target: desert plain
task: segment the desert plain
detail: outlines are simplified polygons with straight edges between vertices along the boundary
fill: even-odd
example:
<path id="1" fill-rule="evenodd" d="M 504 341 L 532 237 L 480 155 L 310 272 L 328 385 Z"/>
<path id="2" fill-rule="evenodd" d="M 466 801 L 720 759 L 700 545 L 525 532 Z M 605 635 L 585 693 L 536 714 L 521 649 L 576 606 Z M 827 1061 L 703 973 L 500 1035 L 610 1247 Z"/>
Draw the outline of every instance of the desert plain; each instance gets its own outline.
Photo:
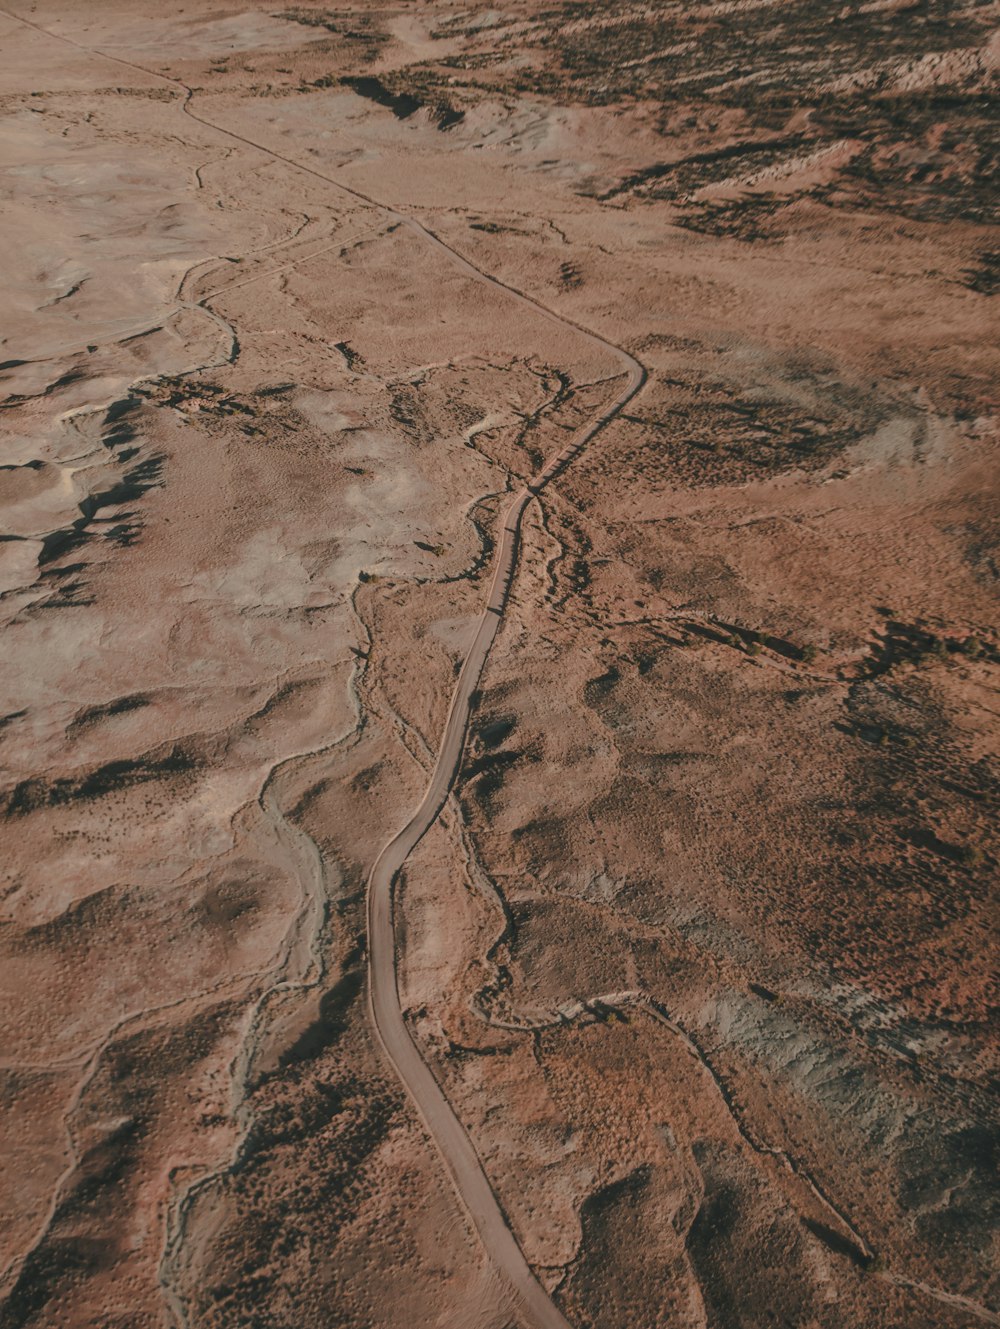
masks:
<path id="1" fill-rule="evenodd" d="M 968 1329 L 997 1323 L 996 905 L 1000 715 L 996 143 L 1000 5 L 969 0 L 698 0 L 266 5 L 255 0 L 8 0 L 0 11 L 3 318 L 0 322 L 0 818 L 0 1329 Z"/>

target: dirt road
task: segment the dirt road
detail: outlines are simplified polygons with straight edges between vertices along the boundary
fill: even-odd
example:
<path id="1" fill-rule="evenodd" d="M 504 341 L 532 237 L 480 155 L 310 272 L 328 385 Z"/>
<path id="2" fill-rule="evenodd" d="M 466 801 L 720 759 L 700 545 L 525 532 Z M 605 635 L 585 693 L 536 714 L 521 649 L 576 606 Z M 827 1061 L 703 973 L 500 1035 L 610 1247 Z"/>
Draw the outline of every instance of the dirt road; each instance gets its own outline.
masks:
<path id="1" fill-rule="evenodd" d="M 643 368 L 625 352 L 609 347 L 630 366 L 626 387 L 606 410 L 585 428 L 512 500 L 505 513 L 496 552 L 490 589 L 475 638 L 458 679 L 428 787 L 421 802 L 406 826 L 384 847 L 374 865 L 368 881 L 368 922 L 370 997 L 374 1022 L 387 1056 L 414 1101 L 427 1128 L 443 1156 L 459 1194 L 488 1250 L 519 1296 L 529 1323 L 536 1329 L 568 1329 L 568 1322 L 534 1275 L 515 1238 L 468 1135 L 413 1040 L 403 1017 L 398 994 L 393 917 L 393 882 L 411 852 L 438 816 L 459 768 L 476 689 L 501 622 L 517 560 L 520 526 L 527 505 L 640 390 L 645 378 Z"/>
<path id="2" fill-rule="evenodd" d="M 6 16 L 79 50 L 157 78 L 183 91 L 182 110 L 187 116 L 215 132 L 280 161 L 382 211 L 389 219 L 408 228 L 473 280 L 497 288 L 551 322 L 574 331 L 619 361 L 627 378 L 619 395 L 572 439 L 511 501 L 503 516 L 488 595 L 474 641 L 459 676 L 428 787 L 412 817 L 380 852 L 369 877 L 367 902 L 371 1016 L 387 1057 L 415 1104 L 427 1130 L 443 1157 L 458 1193 L 488 1251 L 515 1291 L 530 1329 L 570 1329 L 568 1322 L 536 1277 L 521 1250 L 469 1136 L 423 1058 L 406 1025 L 398 996 L 393 911 L 393 882 L 411 852 L 438 815 L 458 774 L 475 692 L 501 623 L 517 561 L 521 521 L 527 506 L 637 394 L 646 380 L 645 368 L 628 352 L 476 267 L 417 220 L 317 170 L 204 118 L 192 108 L 193 90 L 182 82 L 136 63 L 81 44 L 3 9 Z"/>

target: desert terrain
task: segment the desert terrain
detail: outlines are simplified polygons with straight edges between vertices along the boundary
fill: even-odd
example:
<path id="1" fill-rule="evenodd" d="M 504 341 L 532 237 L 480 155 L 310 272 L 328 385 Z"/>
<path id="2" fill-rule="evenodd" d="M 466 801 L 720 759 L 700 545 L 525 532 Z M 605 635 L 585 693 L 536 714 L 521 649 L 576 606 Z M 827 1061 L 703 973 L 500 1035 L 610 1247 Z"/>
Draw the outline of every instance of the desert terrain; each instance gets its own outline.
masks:
<path id="1" fill-rule="evenodd" d="M 4 0 L 0 13 L 3 318 L 0 322 L 0 820 L 0 1329 L 967 1329 L 1000 1324 L 997 1225 L 997 912 L 1000 703 L 996 148 L 1000 5 L 972 0 L 707 0 L 263 5 L 259 0 Z"/>

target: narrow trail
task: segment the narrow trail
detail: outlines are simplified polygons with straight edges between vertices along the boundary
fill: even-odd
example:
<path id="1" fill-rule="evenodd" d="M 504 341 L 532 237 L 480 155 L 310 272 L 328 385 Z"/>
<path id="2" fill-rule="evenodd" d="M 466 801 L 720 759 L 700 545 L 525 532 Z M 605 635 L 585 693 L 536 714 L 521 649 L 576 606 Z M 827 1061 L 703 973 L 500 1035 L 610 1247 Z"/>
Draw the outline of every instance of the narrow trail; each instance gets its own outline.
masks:
<path id="1" fill-rule="evenodd" d="M 527 1322 L 535 1329 L 571 1329 L 568 1322 L 537 1278 L 524 1255 L 469 1136 L 406 1027 L 398 993 L 393 908 L 393 884 L 410 853 L 438 817 L 458 773 L 476 690 L 505 611 L 517 562 L 521 522 L 527 506 L 637 394 L 646 380 L 646 370 L 630 353 L 477 267 L 420 221 L 335 178 L 197 114 L 192 107 L 193 89 L 178 79 L 77 42 L 6 10 L 0 10 L 6 17 L 79 50 L 167 83 L 184 93 L 180 109 L 194 121 L 213 131 L 319 180 L 369 206 L 412 232 L 469 278 L 500 291 L 562 329 L 569 329 L 621 362 L 627 381 L 615 399 L 515 494 L 503 513 L 488 596 L 474 641 L 459 675 L 426 794 L 409 820 L 381 851 L 369 876 L 367 898 L 369 976 L 369 996 L 372 1019 L 384 1052 L 414 1103 L 426 1129 L 442 1155 L 459 1196 L 488 1251 L 518 1297 Z"/>

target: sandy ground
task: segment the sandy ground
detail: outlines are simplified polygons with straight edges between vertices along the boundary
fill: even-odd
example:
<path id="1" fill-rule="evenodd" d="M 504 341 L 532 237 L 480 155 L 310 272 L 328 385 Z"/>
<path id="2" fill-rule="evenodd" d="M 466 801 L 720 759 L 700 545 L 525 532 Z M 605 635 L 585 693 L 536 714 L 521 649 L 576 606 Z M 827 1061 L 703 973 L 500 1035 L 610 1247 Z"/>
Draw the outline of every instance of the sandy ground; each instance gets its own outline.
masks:
<path id="1" fill-rule="evenodd" d="M 367 991 L 366 882 L 379 851 L 421 802 L 483 606 L 507 497 L 620 396 L 623 363 L 576 330 L 589 328 L 645 366 L 644 388 L 525 513 L 515 579 L 473 705 L 454 793 L 396 882 L 396 958 L 404 1022 L 472 1143 L 520 1249 L 558 1314 L 575 1328 L 930 1329 L 1000 1323 L 995 1273 L 997 759 L 998 755 L 996 225 L 989 149 L 998 52 L 990 6 L 853 2 L 830 14 L 795 0 L 694 5 L 292 6 L 41 0 L 0 12 L 5 313 L 0 333 L 2 691 L 0 1327 L 534 1329 L 373 1033 Z M 397 214 L 558 315 L 556 323 L 470 275 Z"/>

